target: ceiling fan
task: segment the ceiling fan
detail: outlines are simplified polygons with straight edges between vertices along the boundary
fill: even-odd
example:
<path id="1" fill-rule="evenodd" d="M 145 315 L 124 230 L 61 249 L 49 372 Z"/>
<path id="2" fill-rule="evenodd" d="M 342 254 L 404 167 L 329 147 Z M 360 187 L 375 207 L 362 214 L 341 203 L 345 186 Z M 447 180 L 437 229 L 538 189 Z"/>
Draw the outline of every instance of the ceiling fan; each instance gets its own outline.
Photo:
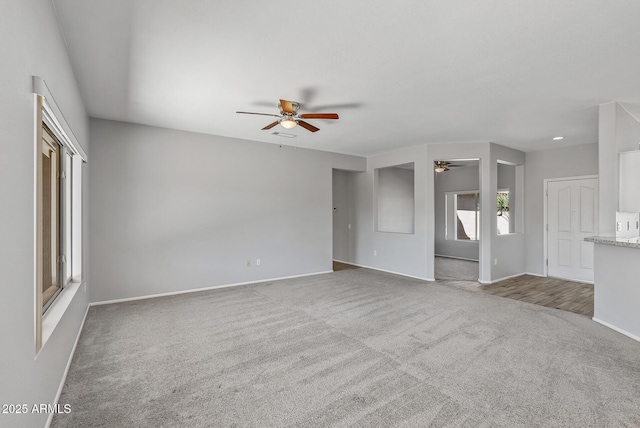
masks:
<path id="1" fill-rule="evenodd" d="M 320 129 L 301 119 L 340 119 L 337 113 L 316 113 L 298 114 L 299 104 L 296 102 L 280 99 L 279 107 L 280 111 L 280 115 L 272 114 L 238 111 L 235 113 L 244 114 L 249 114 L 271 116 L 280 118 L 261 129 L 264 130 L 268 130 L 279 124 L 287 129 L 291 129 L 298 125 L 312 132 L 316 132 Z"/>
<path id="2" fill-rule="evenodd" d="M 445 161 L 434 161 L 434 169 L 436 173 L 444 172 L 449 170 L 450 168 L 455 167 L 461 167 L 464 165 L 458 165 Z"/>

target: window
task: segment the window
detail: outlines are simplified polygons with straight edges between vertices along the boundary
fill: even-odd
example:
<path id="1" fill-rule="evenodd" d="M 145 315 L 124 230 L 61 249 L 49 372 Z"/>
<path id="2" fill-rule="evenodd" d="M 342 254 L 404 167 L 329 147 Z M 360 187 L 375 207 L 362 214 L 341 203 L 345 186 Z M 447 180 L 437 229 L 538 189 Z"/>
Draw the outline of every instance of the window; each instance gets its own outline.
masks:
<path id="1" fill-rule="evenodd" d="M 496 233 L 501 236 L 520 233 L 523 233 L 523 198 L 524 166 L 510 163 L 502 160 L 498 160 L 497 167 L 496 221 Z"/>
<path id="2" fill-rule="evenodd" d="M 72 298 L 74 291 L 65 292 L 65 287 L 77 291 L 81 277 L 81 229 L 82 225 L 81 182 L 82 162 L 87 158 L 81 147 L 68 137 L 73 133 L 58 121 L 51 106 L 37 91 L 37 133 L 35 141 L 36 147 L 36 279 L 35 283 L 36 291 L 36 352 L 41 349 Z"/>
<path id="3" fill-rule="evenodd" d="M 476 191 L 471 191 L 467 192 L 449 192 L 445 194 L 446 201 L 445 226 L 446 239 L 450 240 L 471 241 L 478 241 L 480 234 L 480 194 Z"/>
<path id="4" fill-rule="evenodd" d="M 40 204 L 42 212 L 41 228 L 42 234 L 42 246 L 41 250 L 42 262 L 42 281 L 40 291 L 42 302 L 42 313 L 46 310 L 65 284 L 64 254 L 62 248 L 66 241 L 66 234 L 68 223 L 64 215 L 65 208 L 62 193 L 67 193 L 67 187 L 65 183 L 61 184 L 65 164 L 68 156 L 64 148 L 48 127 L 43 122 L 42 126 L 41 155 L 41 193 Z"/>
<path id="5" fill-rule="evenodd" d="M 510 219 L 509 196 L 510 192 L 507 190 L 501 190 L 497 192 L 497 231 L 498 235 L 509 234 L 511 225 Z"/>

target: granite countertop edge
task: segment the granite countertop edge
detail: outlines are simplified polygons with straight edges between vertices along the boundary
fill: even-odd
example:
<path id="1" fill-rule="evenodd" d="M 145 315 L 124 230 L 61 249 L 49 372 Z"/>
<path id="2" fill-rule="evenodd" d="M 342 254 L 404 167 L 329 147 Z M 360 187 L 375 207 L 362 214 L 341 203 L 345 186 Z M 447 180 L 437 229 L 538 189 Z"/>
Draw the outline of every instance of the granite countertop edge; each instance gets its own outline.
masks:
<path id="1" fill-rule="evenodd" d="M 640 244 L 637 238 L 618 238 L 614 237 L 598 236 L 591 236 L 584 239 L 585 241 L 592 242 L 598 244 L 610 245 L 615 246 L 623 247 L 640 249 Z M 634 241 L 630 242 L 630 240 L 631 239 Z"/>

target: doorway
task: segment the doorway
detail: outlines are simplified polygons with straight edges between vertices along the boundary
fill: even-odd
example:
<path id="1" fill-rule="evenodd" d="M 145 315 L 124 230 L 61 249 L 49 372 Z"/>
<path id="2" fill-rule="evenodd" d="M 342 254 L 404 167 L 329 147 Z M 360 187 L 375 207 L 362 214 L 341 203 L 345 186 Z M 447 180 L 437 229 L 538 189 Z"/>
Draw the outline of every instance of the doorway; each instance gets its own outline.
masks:
<path id="1" fill-rule="evenodd" d="M 546 242 L 546 272 L 548 276 L 558 278 L 591 283 L 594 281 L 593 266 L 593 243 L 584 241 L 585 237 L 598 235 L 598 178 L 593 176 L 553 180 L 545 180 L 546 194 L 546 208 L 545 212 L 546 220 L 545 234 Z"/>
<path id="2" fill-rule="evenodd" d="M 451 279 L 469 281 L 478 281 L 479 275 L 480 229 L 480 176 L 479 159 L 449 159 L 434 161 L 434 173 L 435 242 L 434 279 Z"/>
<path id="3" fill-rule="evenodd" d="M 355 261 L 356 215 L 356 174 L 360 173 L 346 170 L 332 169 L 332 206 L 333 216 L 332 225 L 333 229 L 332 238 L 332 252 L 333 270 L 343 270 L 346 265 L 350 265 Z"/>

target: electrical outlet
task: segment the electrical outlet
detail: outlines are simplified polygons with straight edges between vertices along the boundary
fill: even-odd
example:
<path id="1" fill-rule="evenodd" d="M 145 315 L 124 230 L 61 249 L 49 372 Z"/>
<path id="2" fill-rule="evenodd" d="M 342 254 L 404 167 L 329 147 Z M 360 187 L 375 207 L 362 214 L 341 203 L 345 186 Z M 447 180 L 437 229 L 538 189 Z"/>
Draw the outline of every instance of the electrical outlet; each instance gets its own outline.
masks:
<path id="1" fill-rule="evenodd" d="M 246 262 L 246 267 L 250 267 L 251 266 L 251 262 L 252 261 L 248 260 Z"/>
<path id="2" fill-rule="evenodd" d="M 377 256 L 377 250 L 374 250 L 373 253 L 374 256 Z"/>
<path id="3" fill-rule="evenodd" d="M 494 265 L 497 265 L 498 263 L 498 259 L 496 259 L 498 258 L 494 259 Z"/>
<path id="4" fill-rule="evenodd" d="M 348 229 L 351 229 L 351 224 L 348 224 Z"/>
<path id="5" fill-rule="evenodd" d="M 257 259 L 256 261 L 256 265 L 259 266 L 261 265 L 261 259 Z"/>

